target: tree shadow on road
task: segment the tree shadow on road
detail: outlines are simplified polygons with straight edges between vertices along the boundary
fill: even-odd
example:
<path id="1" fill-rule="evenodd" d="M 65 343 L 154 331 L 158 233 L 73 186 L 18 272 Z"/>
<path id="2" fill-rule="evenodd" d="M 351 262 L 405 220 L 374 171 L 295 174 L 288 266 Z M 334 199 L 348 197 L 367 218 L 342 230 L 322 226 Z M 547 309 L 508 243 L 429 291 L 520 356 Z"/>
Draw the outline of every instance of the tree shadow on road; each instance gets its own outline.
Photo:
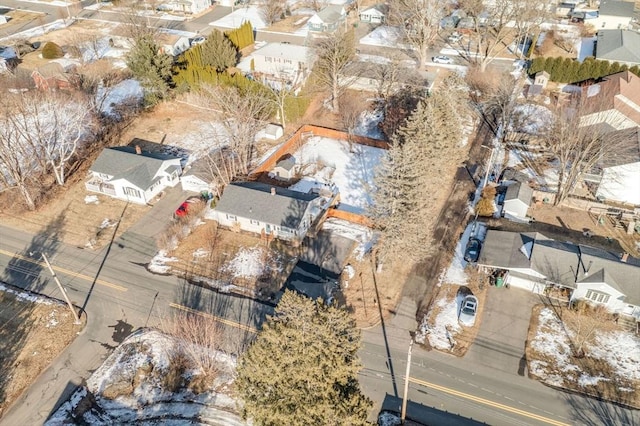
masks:
<path id="1" fill-rule="evenodd" d="M 640 425 L 640 412 L 637 410 L 630 409 L 601 399 L 597 394 L 592 397 L 585 396 L 572 393 L 566 393 L 562 396 L 569 408 L 571 419 L 571 423 L 589 426 L 600 426 L 604 425 L 608 426 L 625 425 Z M 618 392 L 623 393 L 622 388 Z M 639 392 L 636 388 L 635 392 Z"/>

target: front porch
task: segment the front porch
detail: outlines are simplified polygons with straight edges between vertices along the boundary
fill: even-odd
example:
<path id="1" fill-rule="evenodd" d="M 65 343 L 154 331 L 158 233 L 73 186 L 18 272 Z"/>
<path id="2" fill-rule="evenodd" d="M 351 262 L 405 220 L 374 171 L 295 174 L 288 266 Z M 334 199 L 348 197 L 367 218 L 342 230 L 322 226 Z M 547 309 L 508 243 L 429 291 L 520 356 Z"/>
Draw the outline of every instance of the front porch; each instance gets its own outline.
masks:
<path id="1" fill-rule="evenodd" d="M 116 192 L 115 188 L 112 184 L 106 183 L 99 179 L 93 178 L 86 182 L 85 183 L 85 187 L 88 191 L 95 192 L 115 197 L 116 196 Z"/>

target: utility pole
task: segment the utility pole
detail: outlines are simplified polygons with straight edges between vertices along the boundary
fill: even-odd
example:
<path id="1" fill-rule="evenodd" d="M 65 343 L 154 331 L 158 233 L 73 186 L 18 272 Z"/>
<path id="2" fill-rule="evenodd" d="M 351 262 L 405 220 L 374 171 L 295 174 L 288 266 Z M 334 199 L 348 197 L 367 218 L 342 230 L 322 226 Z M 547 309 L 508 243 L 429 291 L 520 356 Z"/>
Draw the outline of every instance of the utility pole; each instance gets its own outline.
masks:
<path id="1" fill-rule="evenodd" d="M 401 415 L 401 424 L 405 423 L 406 412 L 408 391 L 410 372 L 412 349 L 414 339 L 412 338 L 409 345 L 406 370 L 404 386 L 404 392 L 402 404 Z"/>
<path id="2" fill-rule="evenodd" d="M 69 299 L 67 294 L 60 282 L 56 274 L 44 253 L 42 253 L 42 257 L 51 273 L 54 280 L 58 286 L 62 293 L 64 298 L 70 309 L 73 315 L 75 320 L 74 324 L 81 324 L 80 320 L 72 304 Z"/>

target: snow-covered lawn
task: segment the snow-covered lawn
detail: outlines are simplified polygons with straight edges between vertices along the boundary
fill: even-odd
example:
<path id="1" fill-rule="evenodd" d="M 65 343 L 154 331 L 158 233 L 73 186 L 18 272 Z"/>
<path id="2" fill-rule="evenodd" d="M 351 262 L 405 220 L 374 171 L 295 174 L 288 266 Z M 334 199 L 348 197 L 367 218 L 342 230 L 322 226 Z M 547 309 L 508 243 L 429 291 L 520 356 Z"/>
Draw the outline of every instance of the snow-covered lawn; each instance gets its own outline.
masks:
<path id="1" fill-rule="evenodd" d="M 214 355 L 220 371 L 209 391 L 198 394 L 183 386 L 174 392 L 165 388 L 165 377 L 172 367 L 171 354 L 177 343 L 173 338 L 154 330 L 146 330 L 134 334 L 125 340 L 89 378 L 86 385 L 77 390 L 53 415 L 45 424 L 51 426 L 81 423 L 95 425 L 130 424 L 205 424 L 219 426 L 238 426 L 246 424 L 236 412 L 237 408 L 236 402 L 231 396 L 229 388 L 233 380 L 235 360 L 223 353 L 218 352 Z M 189 369 L 182 374 L 187 381 L 201 373 L 196 369 Z M 89 392 L 95 399 L 87 398 Z"/>
<path id="2" fill-rule="evenodd" d="M 321 137 L 312 137 L 306 141 L 302 147 L 293 154 L 297 164 L 302 165 L 302 174 L 316 181 L 318 186 L 325 184 L 336 186 L 340 193 L 341 208 L 361 214 L 371 204 L 371 199 L 368 195 L 372 187 L 375 170 L 385 154 L 385 150 L 357 144 L 353 144 L 351 148 L 347 142 Z M 308 179 L 305 183 L 293 185 L 290 189 L 307 192 L 309 183 Z"/>
<path id="3" fill-rule="evenodd" d="M 131 79 L 127 79 L 111 87 L 99 86 L 96 93 L 96 103 L 102 113 L 110 117 L 119 118 L 117 107 L 121 105 L 129 105 L 133 106 L 141 104 L 144 94 L 143 88 L 137 80 Z"/>
<path id="4" fill-rule="evenodd" d="M 262 275 L 271 270 L 278 271 L 282 271 L 282 267 L 281 260 L 274 256 L 274 252 L 266 249 L 263 247 L 256 246 L 251 248 L 241 248 L 236 254 L 234 258 L 222 267 L 223 271 L 229 273 L 234 278 L 260 278 Z"/>
<path id="5" fill-rule="evenodd" d="M 362 114 L 358 117 L 358 121 L 354 133 L 358 135 L 380 140 L 385 140 L 385 136 L 379 126 L 380 123 L 383 119 L 384 113 L 381 108 L 374 111 L 367 110 L 362 112 Z"/>
<path id="6" fill-rule="evenodd" d="M 594 394 L 604 395 L 608 398 L 615 398 L 628 402 L 638 403 L 640 399 L 640 338 L 631 333 L 619 330 L 600 330 L 595 333 L 595 337 L 585 345 L 585 358 L 573 358 L 570 339 L 575 339 L 575 335 L 571 329 L 565 326 L 552 309 L 548 307 L 542 307 L 537 316 L 537 327 L 529 337 L 530 344 L 527 356 L 529 363 L 529 373 L 541 381 L 553 386 L 563 387 Z"/>
<path id="7" fill-rule="evenodd" d="M 457 290 L 458 286 L 448 286 L 439 293 L 439 297 L 429 313 L 423 320 L 415 337 L 416 342 L 421 343 L 425 343 L 425 339 L 427 339 L 432 348 L 449 351 L 455 341 L 455 335 L 463 331 L 458 322 L 458 313 L 462 302 L 463 296 Z"/>

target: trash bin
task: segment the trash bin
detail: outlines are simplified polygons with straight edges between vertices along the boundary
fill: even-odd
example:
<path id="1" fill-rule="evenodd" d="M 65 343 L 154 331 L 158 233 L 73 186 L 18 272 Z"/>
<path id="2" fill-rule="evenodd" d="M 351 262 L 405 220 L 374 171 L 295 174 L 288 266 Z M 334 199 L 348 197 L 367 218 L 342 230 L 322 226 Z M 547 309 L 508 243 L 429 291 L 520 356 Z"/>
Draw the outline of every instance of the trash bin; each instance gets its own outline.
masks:
<path id="1" fill-rule="evenodd" d="M 502 276 L 497 276 L 495 282 L 496 287 L 503 287 L 504 285 L 504 277 Z"/>

